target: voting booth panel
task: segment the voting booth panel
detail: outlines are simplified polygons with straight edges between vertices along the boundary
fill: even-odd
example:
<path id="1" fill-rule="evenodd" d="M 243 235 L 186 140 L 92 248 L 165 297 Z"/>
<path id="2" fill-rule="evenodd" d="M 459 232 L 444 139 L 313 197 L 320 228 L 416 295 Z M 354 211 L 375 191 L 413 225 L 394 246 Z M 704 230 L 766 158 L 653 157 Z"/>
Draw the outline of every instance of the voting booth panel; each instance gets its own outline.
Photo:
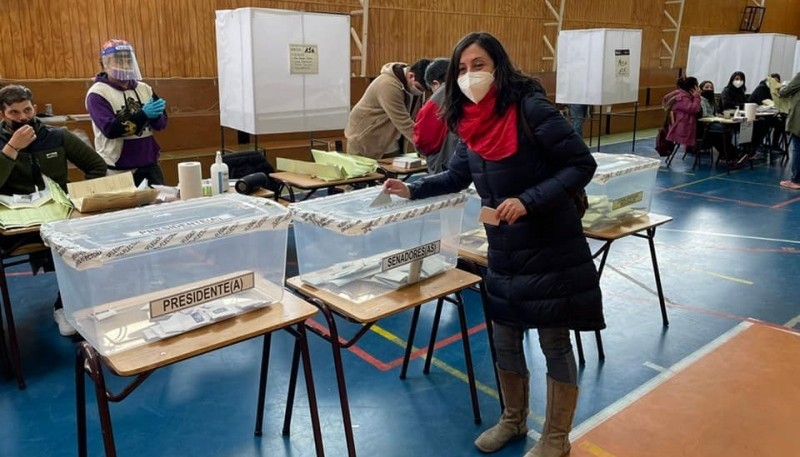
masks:
<path id="1" fill-rule="evenodd" d="M 216 31 L 221 125 L 254 134 L 297 132 L 343 129 L 346 125 L 350 108 L 350 16 L 255 8 L 216 11 Z"/>
<path id="2" fill-rule="evenodd" d="M 333 293 L 353 302 L 360 303 L 454 268 L 457 260 L 463 210 L 466 199 L 465 194 L 451 194 L 424 199 L 412 200 L 390 197 L 380 188 L 374 187 L 332 196 L 291 204 L 300 278 L 304 283 Z"/>
<path id="3" fill-rule="evenodd" d="M 755 88 L 758 83 L 772 73 L 780 73 L 783 79 L 792 74 L 796 42 L 796 36 L 777 34 L 756 33 L 758 34 L 691 36 L 689 44 L 687 70 L 686 75 L 696 77 L 698 81 L 711 80 L 719 92 L 726 86 L 733 72 L 742 71 L 745 75 L 748 94 Z"/>
<path id="4" fill-rule="evenodd" d="M 587 29 L 561 31 L 558 38 L 556 95 L 556 103 L 572 104 L 605 105 L 638 101 L 642 31 L 634 29 Z"/>
<path id="5" fill-rule="evenodd" d="M 44 224 L 41 228 L 42 238 L 52 251 L 66 318 L 100 354 L 109 355 L 166 338 L 265 306 L 282 299 L 288 229 L 290 218 L 288 210 L 271 200 L 230 193 L 212 197 L 144 207 Z"/>
<path id="6" fill-rule="evenodd" d="M 796 44 L 795 50 L 794 61 L 794 68 L 792 76 L 797 74 L 800 70 L 800 40 L 798 40 Z M 787 77 L 783 77 L 784 79 L 789 80 L 789 78 Z"/>

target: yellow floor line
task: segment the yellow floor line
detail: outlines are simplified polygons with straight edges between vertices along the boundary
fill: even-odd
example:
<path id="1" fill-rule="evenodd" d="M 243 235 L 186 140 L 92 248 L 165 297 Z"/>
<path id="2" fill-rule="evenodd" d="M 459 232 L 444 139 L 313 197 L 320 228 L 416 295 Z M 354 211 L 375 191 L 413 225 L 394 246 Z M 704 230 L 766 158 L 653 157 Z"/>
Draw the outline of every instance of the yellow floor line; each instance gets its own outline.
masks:
<path id="1" fill-rule="evenodd" d="M 586 451 L 592 455 L 599 457 L 616 457 L 615 454 L 609 453 L 611 452 L 606 451 L 599 446 L 595 444 L 588 441 L 583 441 L 577 446 L 581 449 Z"/>

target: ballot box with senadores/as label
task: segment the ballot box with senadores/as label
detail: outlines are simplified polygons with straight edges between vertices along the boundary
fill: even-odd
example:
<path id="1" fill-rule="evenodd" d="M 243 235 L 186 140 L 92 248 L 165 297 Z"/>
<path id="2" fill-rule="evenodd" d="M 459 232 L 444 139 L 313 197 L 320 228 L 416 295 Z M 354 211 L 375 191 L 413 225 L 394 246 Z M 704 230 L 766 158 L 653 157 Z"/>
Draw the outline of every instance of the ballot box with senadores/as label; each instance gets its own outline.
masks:
<path id="1" fill-rule="evenodd" d="M 369 188 L 322 198 L 309 200 L 289 205 L 292 214 L 300 277 L 305 284 L 328 291 L 353 302 L 360 303 L 451 269 L 456 266 L 463 209 L 467 197 L 463 194 L 450 194 L 419 200 L 410 200 L 386 196 L 373 205 L 383 188 Z"/>
<path id="2" fill-rule="evenodd" d="M 273 201 L 236 194 L 225 194 L 213 197 L 144 207 L 45 224 L 41 229 L 42 237 L 52 251 L 66 318 L 88 342 L 104 356 L 176 335 L 262 307 L 282 299 L 285 270 L 286 247 L 290 217 L 288 210 Z"/>

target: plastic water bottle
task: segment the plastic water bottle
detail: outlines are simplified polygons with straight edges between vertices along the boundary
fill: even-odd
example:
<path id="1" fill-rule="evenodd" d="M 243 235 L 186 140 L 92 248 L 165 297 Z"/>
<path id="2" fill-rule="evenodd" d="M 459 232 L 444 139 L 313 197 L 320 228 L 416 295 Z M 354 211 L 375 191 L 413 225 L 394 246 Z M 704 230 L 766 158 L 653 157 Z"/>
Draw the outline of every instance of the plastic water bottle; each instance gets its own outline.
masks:
<path id="1" fill-rule="evenodd" d="M 228 165 L 223 162 L 222 159 L 221 151 L 216 151 L 215 163 L 211 165 L 210 172 L 212 195 L 228 192 L 229 188 L 229 170 Z"/>

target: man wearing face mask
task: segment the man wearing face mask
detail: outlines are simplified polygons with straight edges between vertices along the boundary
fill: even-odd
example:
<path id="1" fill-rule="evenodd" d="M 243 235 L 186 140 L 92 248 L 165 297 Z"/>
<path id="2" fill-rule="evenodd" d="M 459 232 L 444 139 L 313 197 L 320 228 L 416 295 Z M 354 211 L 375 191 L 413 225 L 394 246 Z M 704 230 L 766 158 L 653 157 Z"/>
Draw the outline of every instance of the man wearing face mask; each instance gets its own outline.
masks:
<path id="1" fill-rule="evenodd" d="M 398 152 L 398 138 L 413 142 L 414 126 L 412 114 L 424 91 L 428 89 L 424 81 L 425 71 L 431 59 L 421 59 L 410 66 L 404 63 L 388 63 L 384 65 L 378 77 L 370 83 L 362 97 L 352 110 L 344 133 L 348 142 L 347 150 L 351 154 L 379 159 L 385 154 Z"/>
<path id="2" fill-rule="evenodd" d="M 157 96 L 149 85 L 143 82 L 132 45 L 124 40 L 113 39 L 106 42 L 101 48 L 101 63 L 103 70 L 94 79 L 94 83 L 88 91 L 85 102 L 87 110 L 91 118 L 95 137 L 95 147 L 108 166 L 109 174 L 131 171 L 137 185 L 147 178 L 149 184 L 164 184 L 163 173 L 159 164 L 160 148 L 153 135 L 153 131 L 165 130 L 167 124 L 166 105 L 165 101 Z"/>
<path id="3" fill-rule="evenodd" d="M 52 127 L 44 124 L 35 117 L 36 107 L 33 103 L 31 90 L 19 85 L 11 85 L 0 89 L 0 106 L 4 118 L 0 124 L 0 193 L 7 195 L 34 193 L 37 189 L 44 189 L 43 175 L 50 178 L 65 190 L 67 182 L 67 160 L 73 164 L 84 173 L 87 179 L 106 176 L 106 165 L 102 158 L 85 143 L 66 129 Z M 41 243 L 38 232 L 0 237 L 0 249 L 7 250 L 24 244 Z M 41 268 L 45 271 L 53 271 L 52 259 L 48 250 L 30 254 L 30 263 L 34 273 Z M 60 294 L 55 303 L 54 317 L 62 336 L 72 336 L 76 331 L 64 318 Z"/>

